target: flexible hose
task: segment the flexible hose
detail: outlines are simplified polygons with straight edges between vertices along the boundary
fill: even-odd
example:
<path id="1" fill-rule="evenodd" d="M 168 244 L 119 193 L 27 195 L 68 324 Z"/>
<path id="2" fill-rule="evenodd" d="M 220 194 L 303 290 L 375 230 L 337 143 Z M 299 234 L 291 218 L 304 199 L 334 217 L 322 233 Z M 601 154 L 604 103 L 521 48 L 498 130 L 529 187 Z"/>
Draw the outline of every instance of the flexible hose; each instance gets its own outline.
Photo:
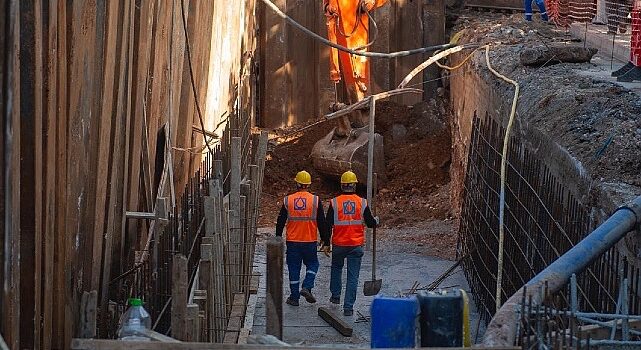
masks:
<path id="1" fill-rule="evenodd" d="M 519 97 L 520 87 L 517 82 L 501 74 L 492 68 L 489 56 L 489 44 L 485 48 L 485 56 L 488 68 L 495 76 L 515 86 L 515 91 L 510 114 L 503 142 L 503 146 L 501 162 L 500 183 L 499 220 L 499 236 L 498 261 L 496 291 L 496 311 L 501 307 L 502 278 L 504 254 L 504 234 L 505 194 L 506 170 L 508 144 L 509 146 L 509 139 L 514 121 Z"/>
<path id="2" fill-rule="evenodd" d="M 478 48 L 471 53 L 460 63 L 452 67 L 444 65 L 438 62 L 435 63 L 440 67 L 450 71 L 460 68 L 468 61 L 477 50 L 485 48 L 485 56 L 488 69 L 497 77 L 515 86 L 515 91 L 510 114 L 503 143 L 501 163 L 500 182 L 499 220 L 499 239 L 497 276 L 495 302 L 497 311 L 501 306 L 502 276 L 504 256 L 504 227 L 506 171 L 507 155 L 509 140 L 516 112 L 520 90 L 519 84 L 515 81 L 506 77 L 495 70 L 491 65 L 489 54 L 490 45 L 486 45 Z"/>
<path id="3" fill-rule="evenodd" d="M 344 52 L 359 56 L 378 58 L 386 58 L 388 59 L 402 57 L 445 49 L 452 47 L 452 44 L 445 44 L 427 47 L 389 53 L 384 53 L 360 51 L 355 50 L 336 44 L 306 28 L 281 11 L 274 3 L 269 0 L 262 0 L 263 3 L 273 11 L 281 18 L 306 34 L 328 46 L 332 47 Z"/>

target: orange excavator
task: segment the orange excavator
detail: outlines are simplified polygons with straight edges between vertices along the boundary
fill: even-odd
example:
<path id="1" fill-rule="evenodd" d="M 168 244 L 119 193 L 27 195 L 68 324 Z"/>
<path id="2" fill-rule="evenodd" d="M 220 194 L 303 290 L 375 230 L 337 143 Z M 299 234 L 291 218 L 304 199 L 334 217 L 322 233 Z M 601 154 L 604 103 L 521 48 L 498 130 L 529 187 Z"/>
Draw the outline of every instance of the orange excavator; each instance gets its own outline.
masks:
<path id="1" fill-rule="evenodd" d="M 358 110 L 339 118 L 337 127 L 314 145 L 311 155 L 314 167 L 323 174 L 337 176 L 348 170 L 355 172 L 359 178 L 366 178 L 367 168 L 367 155 L 369 130 L 368 125 L 368 112 Z M 356 51 L 366 51 L 375 39 L 377 27 L 371 16 L 372 11 L 384 5 L 389 0 L 323 0 L 328 30 L 328 38 L 331 42 Z M 338 91 L 341 81 L 350 105 L 363 99 L 370 90 L 370 80 L 369 61 L 367 57 L 354 55 L 331 47 L 330 56 L 330 79 L 334 82 L 336 100 L 329 109 L 335 112 L 347 105 L 338 102 Z M 374 144 L 374 170 L 380 179 L 384 178 L 383 136 L 376 134 Z M 370 36 L 370 24 L 371 22 L 374 34 Z"/>

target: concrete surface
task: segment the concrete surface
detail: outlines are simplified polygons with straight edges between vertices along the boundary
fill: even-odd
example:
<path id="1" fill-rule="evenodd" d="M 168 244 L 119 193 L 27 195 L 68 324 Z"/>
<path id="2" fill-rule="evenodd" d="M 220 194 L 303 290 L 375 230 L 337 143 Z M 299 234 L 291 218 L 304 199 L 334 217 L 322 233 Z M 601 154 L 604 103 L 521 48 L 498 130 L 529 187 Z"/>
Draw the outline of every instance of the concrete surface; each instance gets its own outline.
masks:
<path id="1" fill-rule="evenodd" d="M 575 72 L 579 74 L 591 77 L 598 80 L 611 82 L 630 90 L 640 96 L 641 96 L 641 82 L 634 82 L 628 83 L 622 82 L 618 82 L 615 77 L 611 76 L 612 71 L 616 70 L 622 67 L 627 61 L 623 62 L 611 58 L 610 56 L 599 54 L 598 54 L 593 57 L 591 66 L 581 66 L 581 69 L 575 69 Z"/>
<path id="2" fill-rule="evenodd" d="M 283 303 L 284 315 L 284 341 L 291 344 L 304 345 L 325 345 L 329 344 L 348 347 L 368 347 L 370 340 L 370 324 L 359 319 L 359 312 L 364 316 L 369 316 L 369 308 L 373 297 L 364 297 L 362 291 L 363 282 L 371 277 L 371 254 L 366 252 L 362 265 L 354 317 L 342 317 L 342 306 L 329 303 L 330 294 L 329 289 L 330 259 L 319 253 L 320 267 L 313 293 L 319 301 L 315 304 L 309 304 L 302 297 L 298 308 Z M 385 251 L 379 251 L 378 272 L 376 277 L 384 279 L 381 293 L 388 296 L 396 296 L 406 293 L 417 280 L 422 285 L 430 284 L 455 262 L 411 253 L 402 253 L 403 247 L 387 247 Z M 255 260 L 255 271 L 261 273 L 261 277 L 252 331 L 253 335 L 265 334 L 265 249 L 264 242 L 258 242 Z M 353 337 L 344 337 L 332 328 L 319 317 L 316 310 L 321 306 L 328 306 L 354 327 Z M 444 281 L 441 286 L 445 287 L 454 286 L 470 292 L 460 267 L 455 274 Z M 476 336 L 478 317 L 474 305 L 472 305 L 472 336 Z M 284 299 L 289 295 L 289 289 L 286 264 L 285 266 Z M 480 338 L 484 329 L 482 324 Z"/>
<path id="3" fill-rule="evenodd" d="M 628 62 L 630 57 L 630 31 L 628 27 L 628 33 L 622 34 L 618 33 L 614 35 L 606 33 L 608 29 L 606 25 L 587 24 L 583 23 L 572 23 L 569 29 L 571 34 L 578 39 L 583 40 L 590 46 L 598 49 L 601 56 L 611 58 L 614 54 L 614 58 L 620 61 Z"/>

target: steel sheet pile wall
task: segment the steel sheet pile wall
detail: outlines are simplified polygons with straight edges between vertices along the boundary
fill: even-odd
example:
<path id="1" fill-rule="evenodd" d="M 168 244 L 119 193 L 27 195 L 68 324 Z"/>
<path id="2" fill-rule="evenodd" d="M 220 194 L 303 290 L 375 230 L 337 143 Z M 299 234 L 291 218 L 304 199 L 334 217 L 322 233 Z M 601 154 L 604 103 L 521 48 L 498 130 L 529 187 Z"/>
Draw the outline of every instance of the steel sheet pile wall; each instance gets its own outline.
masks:
<path id="1" fill-rule="evenodd" d="M 509 147 L 506 192 L 505 237 L 505 259 L 503 265 L 502 301 L 511 296 L 535 275 L 577 243 L 594 228 L 589 209 L 583 205 L 566 189 L 562 179 L 556 178 L 541 159 L 537 159 L 518 138 L 512 138 Z M 488 322 L 495 312 L 495 299 L 498 243 L 499 173 L 504 129 L 491 119 L 474 118 L 473 122 L 459 233 L 459 255 L 465 256 L 464 269 L 473 291 L 473 295 L 484 319 Z M 579 278 L 580 310 L 599 312 L 615 312 L 620 278 L 625 275 L 630 281 L 631 313 L 641 313 L 641 303 L 639 299 L 641 268 L 633 255 L 630 259 L 615 246 L 591 265 Z M 556 298 L 556 308 L 568 307 L 568 297 L 567 292 L 561 292 Z M 631 239 L 620 244 L 635 244 Z"/>
<path id="2" fill-rule="evenodd" d="M 175 0 L 61 1 L 39 0 L 30 1 L 0 0 L 0 59 L 2 134 L 2 183 L 0 277 L 3 283 L 0 298 L 0 332 L 11 348 L 67 348 L 71 337 L 96 333 L 95 324 L 80 324 L 80 309 L 91 311 L 85 315 L 97 320 L 98 336 L 107 336 L 110 311 L 117 311 L 133 286 L 112 281 L 133 268 L 146 251 L 149 235 L 173 208 L 177 218 L 183 218 L 183 206 L 190 208 L 189 224 L 202 217 L 202 211 L 193 211 L 199 179 L 188 181 L 201 165 L 202 133 L 194 97 L 198 98 L 206 127 L 219 123 L 219 118 L 212 119 L 204 106 L 211 87 L 208 83 L 209 70 L 221 60 L 221 54 L 212 48 L 213 38 L 228 36 L 235 44 L 224 53 L 230 63 L 222 74 L 236 78 L 217 108 L 235 114 L 242 108 L 251 119 L 254 95 L 248 72 L 254 52 L 254 29 L 240 28 L 233 33 L 212 31 L 214 18 L 253 14 L 253 1 L 233 2 L 235 6 L 220 7 L 219 1 Z M 174 235 L 188 235 L 174 242 L 186 253 L 198 228 L 174 222 Z M 136 213 L 127 217 L 126 212 L 155 213 L 156 219 L 142 219 Z M 189 266 L 193 269 L 198 259 L 196 254 Z M 87 297 L 90 290 L 97 294 L 97 298 Z M 244 85 L 240 90 L 234 85 L 242 80 Z M 93 299 L 97 309 L 85 304 Z M 187 30 L 183 28 L 183 7 Z M 187 36 L 191 52 L 187 56 Z"/>

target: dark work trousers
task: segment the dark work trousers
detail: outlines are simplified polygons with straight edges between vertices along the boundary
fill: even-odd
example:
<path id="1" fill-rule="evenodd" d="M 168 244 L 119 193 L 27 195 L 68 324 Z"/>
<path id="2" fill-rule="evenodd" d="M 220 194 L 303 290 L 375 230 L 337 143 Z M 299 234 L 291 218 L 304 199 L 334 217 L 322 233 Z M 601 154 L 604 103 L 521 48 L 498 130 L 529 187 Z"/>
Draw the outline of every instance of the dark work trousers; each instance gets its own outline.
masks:
<path id="1" fill-rule="evenodd" d="M 299 300 L 300 296 L 300 271 L 303 263 L 306 267 L 306 271 L 304 280 L 301 287 L 311 291 L 314 286 L 315 278 L 319 268 L 319 261 L 317 255 L 317 242 L 291 242 L 289 241 L 285 243 L 287 248 L 286 255 L 286 261 L 289 273 L 289 279 L 291 292 L 290 299 L 295 300 Z"/>

